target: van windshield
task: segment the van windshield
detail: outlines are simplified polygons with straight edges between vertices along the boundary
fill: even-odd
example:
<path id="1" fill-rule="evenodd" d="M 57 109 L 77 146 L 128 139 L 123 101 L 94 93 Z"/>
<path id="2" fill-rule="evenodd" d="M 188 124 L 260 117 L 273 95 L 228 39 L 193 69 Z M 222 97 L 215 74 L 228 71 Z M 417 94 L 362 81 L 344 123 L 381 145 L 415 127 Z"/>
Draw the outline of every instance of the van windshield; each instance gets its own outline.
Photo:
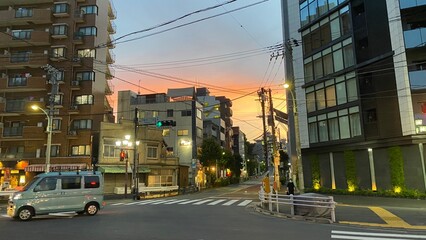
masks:
<path id="1" fill-rule="evenodd" d="M 39 177 L 35 176 L 37 177 L 35 177 L 23 187 L 22 191 L 26 191 L 27 190 L 33 185 L 34 185 L 35 182 L 38 181 Z"/>

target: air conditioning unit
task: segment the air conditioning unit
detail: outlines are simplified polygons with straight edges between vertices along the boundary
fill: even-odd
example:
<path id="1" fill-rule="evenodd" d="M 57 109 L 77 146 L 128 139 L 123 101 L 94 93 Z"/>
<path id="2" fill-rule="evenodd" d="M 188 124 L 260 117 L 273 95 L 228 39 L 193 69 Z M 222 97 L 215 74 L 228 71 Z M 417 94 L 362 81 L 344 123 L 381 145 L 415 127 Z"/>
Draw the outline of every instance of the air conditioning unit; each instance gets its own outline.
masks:
<path id="1" fill-rule="evenodd" d="M 79 81 L 72 81 L 71 84 L 73 86 L 79 86 Z"/>
<path id="2" fill-rule="evenodd" d="M 77 131 L 75 130 L 70 130 L 68 134 L 68 135 L 72 136 L 76 136 L 77 135 Z"/>
<path id="3" fill-rule="evenodd" d="M 77 110 L 78 109 L 78 105 L 71 105 L 70 108 L 70 110 Z"/>

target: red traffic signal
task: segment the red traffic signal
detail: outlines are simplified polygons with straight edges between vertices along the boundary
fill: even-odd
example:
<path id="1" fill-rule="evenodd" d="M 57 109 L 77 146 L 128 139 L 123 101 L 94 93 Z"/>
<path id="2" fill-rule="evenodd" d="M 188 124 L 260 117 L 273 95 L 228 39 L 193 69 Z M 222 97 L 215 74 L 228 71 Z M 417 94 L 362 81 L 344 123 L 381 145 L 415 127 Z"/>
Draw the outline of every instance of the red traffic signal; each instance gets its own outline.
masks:
<path id="1" fill-rule="evenodd" d="M 126 157 L 127 153 L 126 155 L 125 151 L 121 150 L 120 155 L 120 161 L 124 161 L 124 160 L 127 156 Z"/>

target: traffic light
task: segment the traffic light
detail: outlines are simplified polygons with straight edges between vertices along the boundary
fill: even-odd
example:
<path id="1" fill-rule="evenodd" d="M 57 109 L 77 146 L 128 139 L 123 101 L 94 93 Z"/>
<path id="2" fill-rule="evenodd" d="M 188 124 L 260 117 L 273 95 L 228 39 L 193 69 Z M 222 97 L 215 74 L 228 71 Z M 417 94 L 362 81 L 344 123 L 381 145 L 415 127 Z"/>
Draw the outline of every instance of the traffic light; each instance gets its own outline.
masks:
<path id="1" fill-rule="evenodd" d="M 157 127 L 170 126 L 176 126 L 176 121 L 172 120 L 165 120 L 161 121 L 157 121 L 156 124 Z"/>
<path id="2" fill-rule="evenodd" d="M 121 150 L 120 155 L 120 161 L 124 161 L 125 157 L 126 159 L 126 154 L 124 150 Z"/>

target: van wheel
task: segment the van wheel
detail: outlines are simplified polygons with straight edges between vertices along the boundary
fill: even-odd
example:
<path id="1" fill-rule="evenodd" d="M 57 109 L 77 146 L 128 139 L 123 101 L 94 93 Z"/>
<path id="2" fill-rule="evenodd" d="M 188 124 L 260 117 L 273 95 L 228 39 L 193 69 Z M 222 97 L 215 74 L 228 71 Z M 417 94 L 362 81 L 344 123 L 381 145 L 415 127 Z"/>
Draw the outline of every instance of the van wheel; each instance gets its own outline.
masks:
<path id="1" fill-rule="evenodd" d="M 33 215 L 33 210 L 29 207 L 22 207 L 18 212 L 18 219 L 22 221 L 27 221 L 31 220 L 31 219 L 34 214 Z"/>
<path id="2" fill-rule="evenodd" d="M 92 216 L 96 215 L 99 209 L 98 205 L 95 203 L 88 203 L 86 206 L 85 211 L 87 215 Z"/>

